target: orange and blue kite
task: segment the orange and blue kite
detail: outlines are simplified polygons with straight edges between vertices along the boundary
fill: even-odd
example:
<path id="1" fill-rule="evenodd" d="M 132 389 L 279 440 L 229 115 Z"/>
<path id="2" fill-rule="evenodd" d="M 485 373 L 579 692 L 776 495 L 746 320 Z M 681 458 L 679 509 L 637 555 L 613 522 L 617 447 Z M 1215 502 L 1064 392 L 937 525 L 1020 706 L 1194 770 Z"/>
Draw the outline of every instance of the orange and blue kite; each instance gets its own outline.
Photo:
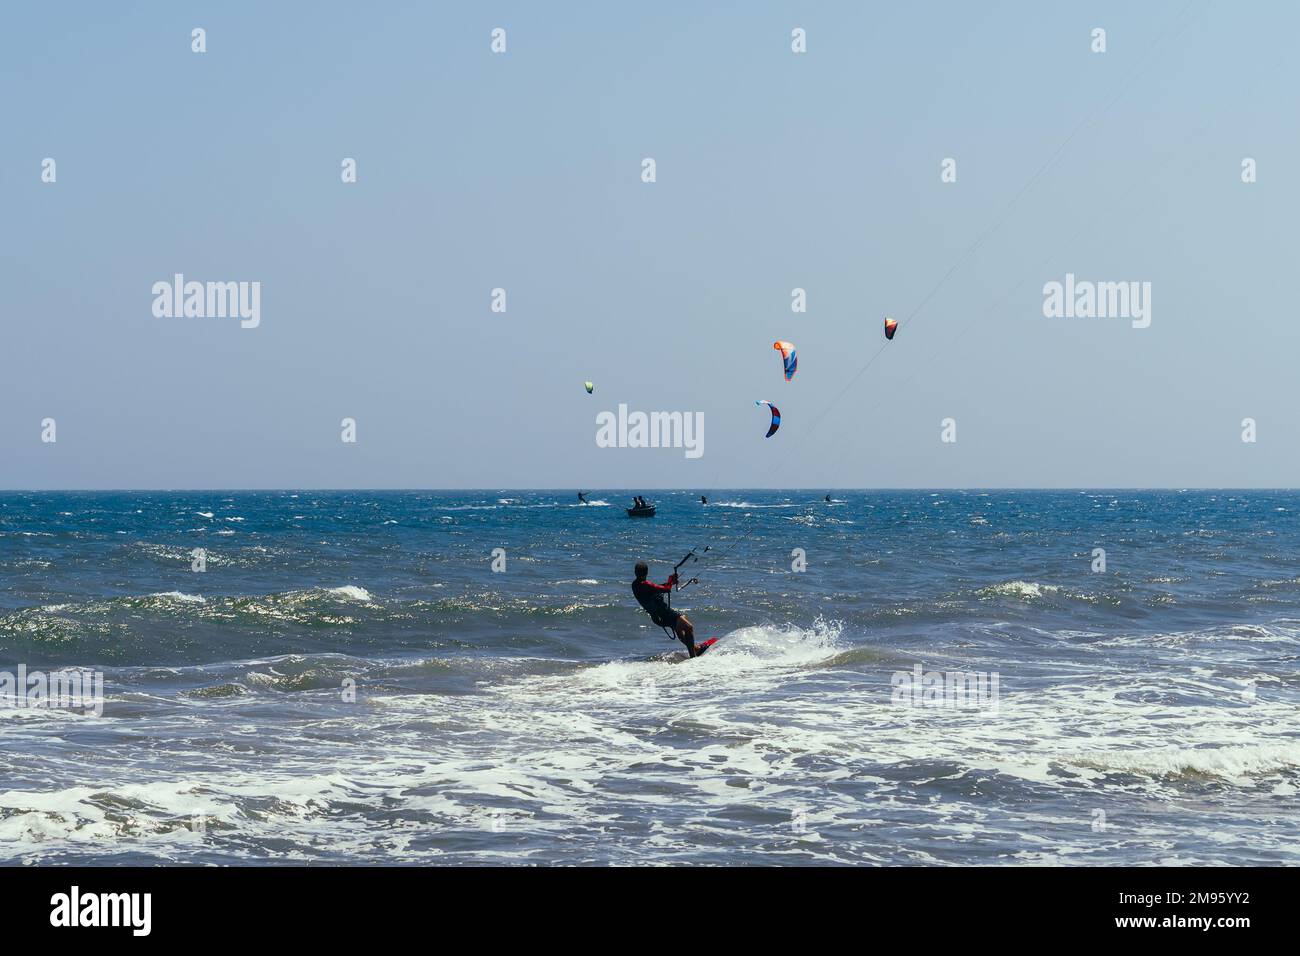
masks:
<path id="1" fill-rule="evenodd" d="M 797 370 L 797 358 L 794 344 L 786 341 L 778 341 L 774 343 L 773 348 L 781 352 L 782 357 L 784 374 L 786 381 L 792 380 Z"/>

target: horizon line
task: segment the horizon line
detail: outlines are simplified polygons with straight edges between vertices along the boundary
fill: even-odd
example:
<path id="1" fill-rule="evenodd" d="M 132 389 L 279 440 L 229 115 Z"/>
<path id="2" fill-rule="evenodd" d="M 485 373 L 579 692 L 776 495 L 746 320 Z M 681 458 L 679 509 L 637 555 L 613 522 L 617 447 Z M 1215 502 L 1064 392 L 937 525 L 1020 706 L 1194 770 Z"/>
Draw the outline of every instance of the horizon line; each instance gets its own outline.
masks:
<path id="1" fill-rule="evenodd" d="M 1070 492 L 1220 492 L 1300 492 L 1300 486 L 1162 486 L 1158 485 L 1112 486 L 901 486 L 857 487 L 828 485 L 808 486 L 638 486 L 608 487 L 559 486 L 376 487 L 372 486 L 346 487 L 291 486 L 209 487 L 194 486 L 162 487 L 39 488 L 0 488 L 0 494 L 193 493 L 271 493 L 275 492 L 352 493 L 440 493 L 519 492 L 583 493 L 614 492 L 668 492 L 689 493 L 729 491 L 798 492 Z"/>

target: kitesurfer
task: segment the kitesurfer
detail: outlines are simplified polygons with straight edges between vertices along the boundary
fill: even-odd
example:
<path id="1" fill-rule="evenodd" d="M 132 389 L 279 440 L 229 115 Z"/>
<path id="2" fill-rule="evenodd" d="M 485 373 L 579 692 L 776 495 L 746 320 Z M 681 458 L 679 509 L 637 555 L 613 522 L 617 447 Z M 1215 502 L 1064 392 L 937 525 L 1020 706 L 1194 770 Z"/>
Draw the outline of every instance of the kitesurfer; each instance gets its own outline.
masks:
<path id="1" fill-rule="evenodd" d="M 708 501 L 707 496 L 702 495 L 700 500 L 703 505 L 707 505 Z"/>
<path id="2" fill-rule="evenodd" d="M 580 503 L 585 504 L 589 503 L 585 497 L 585 492 L 579 491 L 577 495 Z"/>
<path id="3" fill-rule="evenodd" d="M 670 593 L 678 578 L 675 571 L 662 586 L 648 580 L 648 565 L 644 562 L 638 562 L 634 567 L 635 579 L 632 585 L 632 591 L 638 602 L 658 626 L 671 629 L 675 635 L 686 647 L 691 658 L 699 656 L 695 645 L 693 625 L 684 614 L 671 608 L 665 600 L 664 595 Z"/>

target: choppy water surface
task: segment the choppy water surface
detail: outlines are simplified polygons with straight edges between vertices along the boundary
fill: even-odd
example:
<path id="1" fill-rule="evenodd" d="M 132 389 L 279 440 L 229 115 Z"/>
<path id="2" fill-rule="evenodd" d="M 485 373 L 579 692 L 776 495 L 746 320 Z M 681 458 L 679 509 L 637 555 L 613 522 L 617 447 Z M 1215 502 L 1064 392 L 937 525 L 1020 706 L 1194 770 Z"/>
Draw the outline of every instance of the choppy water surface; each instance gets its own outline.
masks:
<path id="1" fill-rule="evenodd" d="M 329 493 L 0 493 L 0 670 L 94 668 L 106 677 L 104 715 L 22 706 L 0 694 L 0 859 L 8 862 L 723 863 L 1300 863 L 1300 523 L 1298 492 L 896 492 L 848 493 L 747 491 L 657 494 L 658 518 L 627 519 L 628 492 L 593 492 L 586 507 L 566 492 Z M 686 663 L 630 598 L 631 564 L 644 557 L 659 580 L 688 548 L 709 544 L 697 584 L 677 597 L 704 636 L 723 636 L 709 656 Z M 996 672 L 998 706 L 907 707 L 891 700 L 891 678 L 920 664 L 925 672 Z M 191 571 L 193 549 L 206 551 L 206 572 Z M 505 549 L 505 572 L 490 570 L 494 548 Z M 791 571 L 794 549 L 805 550 L 807 571 Z M 1094 548 L 1106 549 L 1106 570 L 1094 571 Z"/>

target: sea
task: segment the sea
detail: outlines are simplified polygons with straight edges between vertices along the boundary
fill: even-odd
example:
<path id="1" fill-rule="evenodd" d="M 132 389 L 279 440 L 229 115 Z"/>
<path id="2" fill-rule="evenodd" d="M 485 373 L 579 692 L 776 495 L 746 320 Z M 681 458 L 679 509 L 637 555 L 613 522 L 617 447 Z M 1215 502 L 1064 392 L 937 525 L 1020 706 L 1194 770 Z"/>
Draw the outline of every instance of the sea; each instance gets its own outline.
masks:
<path id="1" fill-rule="evenodd" d="M 915 491 L 737 490 L 670 491 L 578 489 L 464 491 L 0 492 L 0 864 L 826 865 L 1296 865 L 1300 855 L 1300 491 Z M 644 559 L 659 582 L 689 553 L 673 602 L 715 646 L 693 660 L 632 599 L 633 564 Z M 658 505 L 653 519 L 627 516 L 633 493 Z"/>

